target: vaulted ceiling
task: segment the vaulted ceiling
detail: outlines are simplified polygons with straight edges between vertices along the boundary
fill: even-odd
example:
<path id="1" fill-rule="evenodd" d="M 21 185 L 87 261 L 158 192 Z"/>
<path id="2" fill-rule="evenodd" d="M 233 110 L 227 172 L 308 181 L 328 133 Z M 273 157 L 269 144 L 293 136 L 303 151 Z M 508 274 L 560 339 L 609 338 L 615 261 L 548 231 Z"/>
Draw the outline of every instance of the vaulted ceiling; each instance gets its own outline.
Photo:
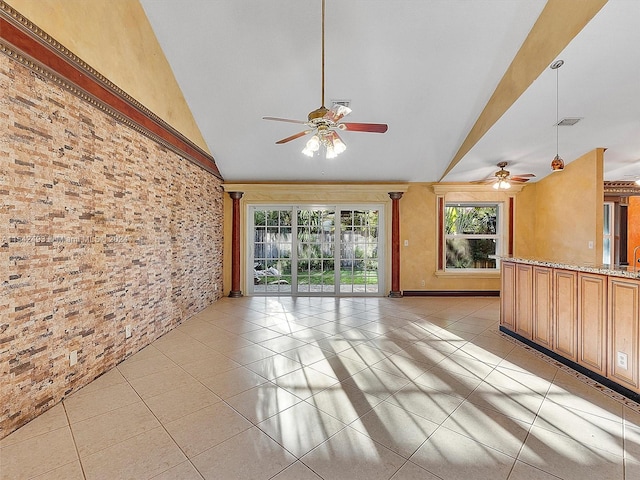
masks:
<path id="1" fill-rule="evenodd" d="M 348 100 L 353 111 L 345 121 L 386 123 L 390 126 L 386 134 L 351 132 L 340 133 L 349 148 L 335 159 L 302 156 L 305 137 L 279 146 L 274 142 L 305 129 L 302 125 L 262 120 L 265 115 L 303 120 L 321 104 L 321 0 L 140 0 L 208 146 L 226 181 L 405 181 L 418 182 L 479 180 L 495 172 L 499 161 L 507 161 L 512 173 L 535 173 L 537 180 L 549 174 L 558 136 L 558 151 L 567 163 L 598 147 L 605 147 L 605 180 L 627 180 L 640 175 L 640 33 L 640 3 L 636 0 L 610 0 L 601 9 L 601 0 L 326 0 L 325 102 L 330 108 L 332 100 Z M 556 127 L 556 106 L 559 118 L 574 117 L 582 119 L 574 127 Z M 547 68 L 555 59 L 564 59 L 565 65 L 557 71 Z"/>

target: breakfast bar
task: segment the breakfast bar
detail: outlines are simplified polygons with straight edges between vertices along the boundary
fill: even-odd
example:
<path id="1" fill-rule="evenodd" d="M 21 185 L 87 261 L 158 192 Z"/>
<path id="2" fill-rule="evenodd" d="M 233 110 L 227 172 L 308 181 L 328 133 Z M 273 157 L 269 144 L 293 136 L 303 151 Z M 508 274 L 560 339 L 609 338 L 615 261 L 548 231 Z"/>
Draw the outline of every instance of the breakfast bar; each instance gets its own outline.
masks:
<path id="1" fill-rule="evenodd" d="M 510 335 L 636 401 L 640 398 L 640 277 L 636 271 L 621 268 L 595 267 L 563 264 L 523 258 L 502 258 L 501 304 L 500 331 Z"/>

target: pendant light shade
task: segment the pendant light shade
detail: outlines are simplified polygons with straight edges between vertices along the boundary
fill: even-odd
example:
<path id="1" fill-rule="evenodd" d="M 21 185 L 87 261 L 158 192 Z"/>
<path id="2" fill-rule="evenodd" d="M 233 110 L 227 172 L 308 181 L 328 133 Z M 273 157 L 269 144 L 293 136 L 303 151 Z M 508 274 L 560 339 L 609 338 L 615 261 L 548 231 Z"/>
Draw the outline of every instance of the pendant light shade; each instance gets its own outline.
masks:
<path id="1" fill-rule="evenodd" d="M 553 172 L 561 171 L 563 170 L 565 165 L 563 160 L 557 153 L 551 163 L 551 168 Z"/>

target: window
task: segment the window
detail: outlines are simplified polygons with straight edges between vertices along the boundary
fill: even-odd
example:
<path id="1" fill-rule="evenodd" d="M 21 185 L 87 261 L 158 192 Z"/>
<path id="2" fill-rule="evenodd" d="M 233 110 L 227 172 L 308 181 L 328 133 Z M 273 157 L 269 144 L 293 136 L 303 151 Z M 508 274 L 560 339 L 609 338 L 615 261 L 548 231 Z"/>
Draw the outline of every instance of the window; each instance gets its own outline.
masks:
<path id="1" fill-rule="evenodd" d="M 470 203 L 447 203 L 444 208 L 444 259 L 445 271 L 483 270 L 497 270 L 500 264 L 495 256 L 501 254 L 501 204 Z"/>

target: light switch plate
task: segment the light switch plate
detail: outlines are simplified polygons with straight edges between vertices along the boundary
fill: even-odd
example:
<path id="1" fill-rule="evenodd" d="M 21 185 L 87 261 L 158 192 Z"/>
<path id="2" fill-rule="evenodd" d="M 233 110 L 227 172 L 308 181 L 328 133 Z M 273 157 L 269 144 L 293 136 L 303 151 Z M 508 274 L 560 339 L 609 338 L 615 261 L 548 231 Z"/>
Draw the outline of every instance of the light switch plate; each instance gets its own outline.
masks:
<path id="1" fill-rule="evenodd" d="M 69 353 L 69 360 L 70 366 L 72 366 L 76 365 L 78 360 L 77 356 L 77 352 L 78 351 L 74 350 Z"/>

